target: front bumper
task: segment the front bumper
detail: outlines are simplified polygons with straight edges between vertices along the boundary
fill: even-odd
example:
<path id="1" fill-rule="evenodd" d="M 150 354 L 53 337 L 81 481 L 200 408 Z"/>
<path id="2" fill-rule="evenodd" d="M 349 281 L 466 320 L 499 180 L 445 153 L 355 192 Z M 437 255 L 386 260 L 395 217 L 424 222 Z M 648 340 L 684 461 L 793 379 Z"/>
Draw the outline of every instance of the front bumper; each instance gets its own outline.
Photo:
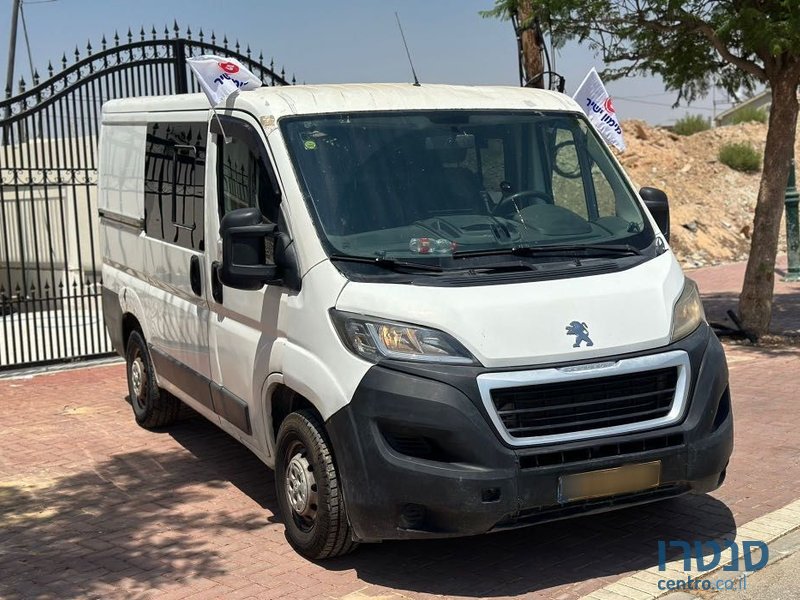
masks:
<path id="1" fill-rule="evenodd" d="M 646 502 L 691 491 L 703 494 L 721 485 L 733 444 L 733 425 L 725 357 L 720 343 L 705 324 L 686 339 L 658 351 L 683 350 L 690 356 L 692 376 L 688 407 L 682 421 L 667 427 L 625 435 L 526 448 L 513 448 L 500 437 L 480 398 L 475 378 L 483 370 L 460 367 L 429 367 L 388 362 L 369 369 L 349 404 L 332 416 L 327 423 L 343 485 L 349 519 L 358 538 L 367 541 L 408 538 L 471 535 Z M 657 460 L 661 461 L 661 485 L 643 492 L 560 504 L 558 492 L 560 476 Z"/>

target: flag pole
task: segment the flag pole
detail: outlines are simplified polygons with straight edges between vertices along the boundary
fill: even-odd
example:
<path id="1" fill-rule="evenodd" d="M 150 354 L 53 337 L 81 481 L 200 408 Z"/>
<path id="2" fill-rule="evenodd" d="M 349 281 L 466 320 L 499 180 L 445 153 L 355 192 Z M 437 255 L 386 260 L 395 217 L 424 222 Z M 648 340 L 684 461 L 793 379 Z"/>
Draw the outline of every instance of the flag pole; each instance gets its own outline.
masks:
<path id="1" fill-rule="evenodd" d="M 223 137 L 223 143 L 225 144 L 229 143 L 233 140 L 227 136 L 224 130 L 223 125 L 215 106 L 211 104 L 211 108 L 214 116 L 217 120 L 221 132 Z"/>

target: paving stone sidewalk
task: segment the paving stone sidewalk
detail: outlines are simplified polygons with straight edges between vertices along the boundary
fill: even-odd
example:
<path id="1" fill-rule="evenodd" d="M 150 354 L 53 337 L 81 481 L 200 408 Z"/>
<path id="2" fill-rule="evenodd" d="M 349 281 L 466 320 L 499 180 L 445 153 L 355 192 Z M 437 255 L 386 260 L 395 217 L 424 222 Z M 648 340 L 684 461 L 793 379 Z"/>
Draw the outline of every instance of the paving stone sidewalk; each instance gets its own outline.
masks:
<path id="1" fill-rule="evenodd" d="M 739 525 L 788 504 L 800 494 L 800 399 L 797 389 L 799 348 L 762 349 L 728 345 L 736 426 L 736 447 L 725 486 L 709 496 L 689 496 L 656 504 L 499 534 L 459 540 L 387 543 L 365 546 L 350 556 L 314 565 L 296 555 L 286 543 L 275 500 L 273 476 L 250 452 L 200 418 L 188 418 L 162 434 L 137 428 L 125 399 L 124 368 L 120 365 L 83 368 L 19 379 L 0 379 L 0 405 L 4 410 L 0 434 L 0 598 L 344 598 L 516 597 L 574 599 L 631 573 L 657 564 L 657 539 L 706 539 L 731 536 Z M 725 297 L 737 289 L 742 265 L 693 271 L 704 295 Z M 780 314 L 779 329 L 800 331 L 800 311 L 792 309 Z M 796 303 L 800 285 L 779 284 L 779 306 Z"/>

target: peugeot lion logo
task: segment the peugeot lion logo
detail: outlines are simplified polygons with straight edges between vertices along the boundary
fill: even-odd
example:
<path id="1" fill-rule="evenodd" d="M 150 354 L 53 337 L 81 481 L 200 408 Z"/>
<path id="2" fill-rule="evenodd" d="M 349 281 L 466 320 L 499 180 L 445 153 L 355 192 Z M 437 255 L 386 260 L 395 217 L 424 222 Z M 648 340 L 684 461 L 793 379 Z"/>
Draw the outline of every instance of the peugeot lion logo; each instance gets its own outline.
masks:
<path id="1" fill-rule="evenodd" d="M 576 321 L 572 321 L 566 328 L 566 334 L 569 335 L 575 336 L 575 342 L 572 348 L 576 348 L 580 347 L 582 342 L 585 342 L 587 347 L 593 346 L 593 343 L 589 336 L 589 332 L 586 323 Z"/>

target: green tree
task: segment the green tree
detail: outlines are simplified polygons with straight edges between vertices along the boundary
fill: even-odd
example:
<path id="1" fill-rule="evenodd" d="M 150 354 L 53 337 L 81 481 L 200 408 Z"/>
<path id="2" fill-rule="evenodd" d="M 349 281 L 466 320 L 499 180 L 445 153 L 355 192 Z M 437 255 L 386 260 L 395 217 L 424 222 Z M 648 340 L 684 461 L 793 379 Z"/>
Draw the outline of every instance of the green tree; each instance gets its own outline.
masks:
<path id="1" fill-rule="evenodd" d="M 520 54 L 520 75 L 523 82 L 529 87 L 544 88 L 544 74 L 543 41 L 536 25 L 536 20 L 539 16 L 538 3 L 531 0 L 498 0 L 494 8 L 480 13 L 485 17 L 496 17 L 511 21 L 514 27 Z"/>
<path id="2" fill-rule="evenodd" d="M 771 88 L 772 101 L 762 174 L 755 212 L 751 248 L 739 304 L 739 312 L 744 328 L 758 336 L 767 333 L 771 316 L 774 284 L 774 270 L 783 205 L 783 193 L 788 177 L 798 117 L 797 89 L 800 82 L 800 2 L 796 0 L 496 0 L 494 8 L 483 15 L 503 17 L 515 14 L 523 5 L 553 32 L 554 39 L 561 42 L 572 39 L 588 43 L 610 67 L 603 74 L 612 80 L 632 74 L 656 74 L 662 77 L 668 89 L 677 92 L 677 102 L 690 102 L 706 94 L 714 81 L 734 96 L 742 90 L 752 91 L 759 82 Z"/>

